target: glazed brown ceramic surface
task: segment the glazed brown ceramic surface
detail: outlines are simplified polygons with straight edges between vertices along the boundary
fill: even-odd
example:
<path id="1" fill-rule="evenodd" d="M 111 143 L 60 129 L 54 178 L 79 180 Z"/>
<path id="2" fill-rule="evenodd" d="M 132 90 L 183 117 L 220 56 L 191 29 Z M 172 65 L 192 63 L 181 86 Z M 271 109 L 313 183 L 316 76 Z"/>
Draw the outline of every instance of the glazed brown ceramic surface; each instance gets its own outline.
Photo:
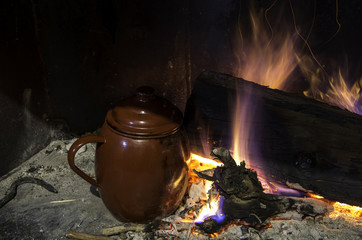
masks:
<path id="1" fill-rule="evenodd" d="M 99 136 L 89 136 L 78 139 L 71 147 L 68 156 L 69 164 L 76 173 L 99 189 L 103 202 L 113 215 L 121 221 L 145 222 L 166 216 L 173 212 L 178 206 L 183 197 L 186 190 L 188 178 L 186 161 L 189 157 L 189 151 L 187 139 L 181 126 L 182 120 L 182 115 L 178 109 L 165 100 L 153 95 L 150 88 L 139 89 L 136 96 L 127 99 L 108 112 L 106 119 Z M 74 159 L 77 150 L 82 146 L 91 142 L 97 142 L 96 159 L 95 164 L 96 180 L 91 178 L 75 166 Z"/>

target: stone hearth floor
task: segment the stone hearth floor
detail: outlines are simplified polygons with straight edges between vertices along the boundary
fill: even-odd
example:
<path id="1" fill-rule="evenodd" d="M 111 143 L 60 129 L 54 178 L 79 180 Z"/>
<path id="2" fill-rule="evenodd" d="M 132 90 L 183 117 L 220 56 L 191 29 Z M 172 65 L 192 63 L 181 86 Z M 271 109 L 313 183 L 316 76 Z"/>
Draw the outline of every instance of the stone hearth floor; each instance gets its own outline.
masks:
<path id="1" fill-rule="evenodd" d="M 67 164 L 67 150 L 74 140 L 58 140 L 54 141 L 27 161 L 0 179 L 0 200 L 4 196 L 11 185 L 16 179 L 26 176 L 40 178 L 52 185 L 58 190 L 57 194 L 49 192 L 40 186 L 33 184 L 24 184 L 19 187 L 16 197 L 0 209 L 0 239 L 67 239 L 68 230 L 97 235 L 101 235 L 103 229 L 123 224 L 113 218 L 103 204 L 101 199 L 92 194 L 90 190 L 90 185 L 73 172 Z M 270 220 L 271 227 L 260 231 L 243 226 L 231 226 L 218 236 L 219 239 L 340 239 L 362 239 L 362 217 L 351 219 L 342 216 L 338 217 L 324 216 L 314 218 L 286 220 Z M 187 228 L 182 230 L 177 230 L 177 224 L 170 222 L 175 226 L 170 229 L 157 230 L 150 232 L 125 231 L 121 234 L 110 236 L 114 239 L 208 239 L 212 236 L 199 234 L 190 230 L 196 226 L 190 222 Z M 88 144 L 85 148 L 81 149 L 77 155 L 76 160 L 77 167 L 94 176 L 94 160 L 95 145 Z M 173 217 L 169 217 L 167 221 Z"/>

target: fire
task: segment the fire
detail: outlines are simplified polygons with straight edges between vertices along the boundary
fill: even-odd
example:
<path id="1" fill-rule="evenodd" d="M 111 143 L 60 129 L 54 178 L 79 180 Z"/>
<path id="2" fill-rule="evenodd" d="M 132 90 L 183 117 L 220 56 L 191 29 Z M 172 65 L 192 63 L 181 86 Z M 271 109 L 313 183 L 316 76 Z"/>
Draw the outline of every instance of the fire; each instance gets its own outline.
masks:
<path id="1" fill-rule="evenodd" d="M 200 223 L 204 221 L 207 218 L 211 216 L 217 221 L 219 222 L 223 220 L 225 216 L 224 215 L 221 211 L 221 206 L 223 201 L 223 197 L 219 196 L 219 194 L 215 194 L 217 195 L 213 195 L 209 200 L 209 203 L 208 203 L 202 207 L 197 217 L 194 221 L 195 222 Z"/>
<path id="2" fill-rule="evenodd" d="M 200 179 L 197 176 L 193 171 L 193 169 L 194 169 L 200 172 L 203 171 L 215 168 L 219 166 L 222 166 L 222 163 L 219 162 L 208 158 L 203 157 L 199 155 L 192 153 L 191 152 L 191 156 L 187 163 L 189 168 L 189 173 L 190 181 L 188 182 L 193 183 Z M 210 181 L 206 181 L 209 183 L 205 183 L 207 186 L 207 192 L 211 187 L 211 183 Z"/>
<path id="3" fill-rule="evenodd" d="M 238 65 L 235 65 L 234 73 L 237 76 L 256 83 L 276 89 L 284 89 L 286 86 L 287 80 L 298 64 L 295 46 L 297 38 L 295 34 L 291 34 L 285 31 L 278 31 L 278 35 L 274 34 L 273 29 L 268 21 L 267 14 L 262 13 L 256 13 L 254 9 L 251 7 L 250 17 L 252 32 L 252 37 L 249 39 L 243 39 L 242 27 L 238 26 L 237 32 L 238 31 L 235 55 L 238 60 Z M 280 22 L 278 25 L 282 25 Z"/>
<path id="4" fill-rule="evenodd" d="M 287 90 L 291 84 L 292 76 L 296 68 L 299 68 L 303 74 L 310 82 L 310 86 L 309 90 L 304 92 L 305 95 L 340 107 L 362 115 L 362 96 L 361 92 L 362 81 L 362 77 L 352 85 L 346 83 L 352 81 L 346 77 L 346 74 L 343 75 L 341 70 L 336 74 L 329 76 L 323 68 L 313 53 L 308 43 L 308 37 L 303 37 L 298 30 L 294 16 L 294 10 L 290 8 L 294 18 L 289 22 L 294 22 L 294 26 L 286 26 L 280 18 L 272 25 L 268 19 L 268 12 L 275 6 L 275 1 L 268 9 L 263 12 L 257 13 L 251 5 L 250 10 L 250 22 L 252 34 L 250 38 L 245 38 L 240 25 L 238 27 L 236 36 L 235 53 L 237 60 L 233 70 L 234 75 L 256 83 L 276 89 Z M 250 126 L 257 111 L 257 103 L 247 95 L 242 96 L 237 93 L 236 106 L 234 118 L 234 135 L 232 152 L 237 164 L 244 160 L 248 168 L 252 162 L 260 162 L 259 156 L 251 156 L 251 151 L 255 146 L 252 145 L 252 140 L 254 133 Z M 306 46 L 309 51 L 309 55 L 302 55 L 302 50 Z M 284 29 L 294 29 L 294 34 L 293 32 Z"/>
<path id="5" fill-rule="evenodd" d="M 310 81 L 310 88 L 306 91 L 304 93 L 305 96 L 337 106 L 343 109 L 346 109 L 352 112 L 362 115 L 362 93 L 361 89 L 362 83 L 362 77 L 356 81 L 352 84 L 348 84 L 348 79 L 347 74 L 343 74 L 340 68 L 338 73 L 334 74 L 330 77 L 326 76 L 326 73 L 318 69 L 314 72 L 307 68 L 307 65 L 301 65 L 301 69 Z"/>
<path id="6" fill-rule="evenodd" d="M 319 199 L 323 199 L 325 198 L 321 196 L 316 194 L 310 193 L 308 195 L 313 198 Z"/>
<path id="7" fill-rule="evenodd" d="M 252 34 L 248 40 L 244 38 L 241 26 L 238 26 L 235 53 L 238 63 L 234 65 L 233 74 L 238 77 L 275 89 L 288 90 L 294 72 L 298 67 L 310 83 L 310 90 L 303 92 L 307 96 L 344 108 L 362 115 L 361 97 L 362 77 L 352 85 L 347 84 L 346 77 L 341 70 L 337 74 L 330 77 L 325 71 L 314 55 L 308 43 L 308 37 L 304 38 L 299 33 L 295 22 L 293 9 L 292 8 L 294 31 L 281 31 L 274 29 L 268 19 L 268 11 L 274 6 L 274 2 L 271 7 L 263 13 L 256 13 L 251 7 L 250 18 Z M 251 151 L 254 146 L 252 146 L 254 133 L 250 123 L 256 115 L 257 105 L 251 97 L 247 95 L 242 96 L 237 92 L 236 106 L 234 119 L 232 155 L 238 165 L 245 160 L 247 168 L 261 161 L 260 156 L 250 154 L 259 151 Z M 191 178 L 190 184 L 200 180 L 192 170 L 202 171 L 220 166 L 221 163 L 196 155 L 192 154 L 189 164 Z M 218 194 L 211 196 L 194 221 L 202 221 L 208 217 L 217 215 L 222 216 L 219 209 L 222 202 Z M 263 172 L 258 168 L 257 172 L 259 179 L 267 193 L 290 195 L 294 195 L 299 193 L 282 184 L 269 182 L 264 176 Z M 336 210 L 331 215 L 347 211 L 357 217 L 361 217 L 362 211 L 360 207 L 331 202 Z M 310 56 L 303 56 L 300 50 L 306 46 L 309 51 Z M 206 194 L 212 187 L 211 182 L 204 184 Z M 280 22 L 273 25 L 287 28 Z M 324 199 L 320 196 L 311 195 L 315 198 Z M 301 47 L 300 42 L 304 43 Z M 325 89 L 321 90 L 323 85 Z"/>
<path id="8" fill-rule="evenodd" d="M 186 222 L 190 221 L 191 218 L 193 222 L 201 222 L 205 219 L 210 216 L 214 216 L 222 217 L 222 215 L 219 211 L 222 201 L 217 192 L 210 194 L 210 199 L 208 196 L 208 192 L 213 188 L 213 183 L 204 179 L 200 179 L 193 171 L 194 169 L 200 172 L 216 168 L 223 165 L 222 163 L 193 153 L 191 153 L 191 157 L 188 162 L 189 172 L 189 182 L 190 186 L 189 197 L 193 197 L 194 194 L 200 195 L 195 197 L 197 199 L 205 203 L 197 213 L 193 211 L 182 221 Z M 196 219 L 193 218 L 196 216 Z"/>
<path id="9" fill-rule="evenodd" d="M 362 115 L 362 77 L 352 85 L 347 83 L 352 81 L 340 69 L 338 73 L 331 76 L 325 71 L 317 59 L 309 45 L 308 41 L 308 37 L 303 37 L 299 31 L 295 20 L 294 11 L 291 5 L 291 11 L 293 18 L 288 22 L 293 22 L 295 26 L 286 26 L 283 21 L 279 18 L 279 22 L 270 23 L 268 19 L 268 12 L 275 6 L 275 1 L 266 11 L 258 13 L 251 6 L 250 17 L 251 29 L 252 33 L 250 38 L 244 38 L 242 30 L 242 26 L 238 25 L 235 52 L 238 62 L 234 66 L 234 75 L 256 83 L 276 89 L 287 90 L 290 85 L 296 68 L 299 68 L 303 74 L 310 82 L 310 86 L 309 90 L 304 92 L 306 96 L 311 97 Z M 256 133 L 251 127 L 251 123 L 254 119 L 258 110 L 257 102 L 244 92 L 243 96 L 237 92 L 236 106 L 234 118 L 233 137 L 233 157 L 239 165 L 241 161 L 245 161 L 247 167 L 258 166 L 256 171 L 263 186 L 266 192 L 270 193 L 283 192 L 288 193 L 288 188 L 276 183 L 271 183 L 263 177 L 264 173 L 260 170 L 262 161 L 261 157 L 257 155 L 256 146 L 254 141 Z M 309 49 L 308 54 L 302 55 L 302 48 Z"/>
<path id="10" fill-rule="evenodd" d="M 219 161 L 212 160 L 208 158 L 203 157 L 196 154 L 191 153 L 191 161 L 189 165 L 189 166 L 194 168 L 199 171 L 207 170 L 211 168 L 216 168 L 214 167 L 222 166 L 222 163 L 218 162 Z"/>
<path id="11" fill-rule="evenodd" d="M 334 212 L 331 213 L 332 216 L 338 216 L 341 214 L 348 214 L 353 216 L 354 217 L 362 217 L 362 208 L 357 206 L 354 206 L 342 203 L 337 202 L 333 204 L 334 210 L 335 208 Z"/>
<path id="12" fill-rule="evenodd" d="M 235 112 L 234 119 L 233 132 L 234 136 L 233 141 L 233 156 L 238 166 L 243 161 L 245 161 L 247 167 L 251 166 L 250 165 L 249 160 L 249 143 L 248 138 L 251 131 L 250 122 L 246 121 L 248 119 L 248 115 L 253 113 L 249 106 L 251 105 L 246 103 L 249 101 L 249 97 L 247 96 L 242 97 L 240 94 L 237 94 L 236 110 Z"/>
<path id="13" fill-rule="evenodd" d="M 267 193 L 278 195 L 289 196 L 294 196 L 298 197 L 302 195 L 302 194 L 300 191 L 293 189 L 290 188 L 284 184 L 268 181 L 263 177 L 258 175 L 258 180 L 261 182 L 264 189 L 264 192 Z"/>
<path id="14" fill-rule="evenodd" d="M 205 201 L 203 200 L 200 201 L 203 205 L 198 212 L 190 209 L 185 215 L 185 219 L 181 220 L 184 222 L 194 222 L 199 223 L 210 217 L 219 222 L 223 221 L 225 217 L 221 210 L 224 198 L 216 191 L 212 191 L 213 187 L 212 182 L 201 179 L 191 170 L 195 169 L 199 171 L 203 171 L 215 168 L 223 164 L 214 160 L 202 157 L 192 153 L 189 163 L 190 173 L 192 173 L 190 184 L 196 184 L 201 181 L 204 181 L 204 188 L 203 192 L 206 197 Z M 328 214 L 329 217 L 334 218 L 341 216 L 352 218 L 358 218 L 362 217 L 362 207 L 354 206 L 338 202 L 330 201 L 319 195 L 311 193 L 307 193 L 308 197 L 319 199 L 327 202 L 334 207 L 334 211 Z M 257 176 L 261 182 L 266 193 L 296 196 L 300 195 L 299 191 L 291 189 L 280 183 L 269 182 L 263 176 Z"/>
<path id="15" fill-rule="evenodd" d="M 252 37 L 248 39 L 244 39 L 241 26 L 238 26 L 235 53 L 238 64 L 234 64 L 234 75 L 256 83 L 276 89 L 286 89 L 291 75 L 298 65 L 296 45 L 296 34 L 291 34 L 285 31 L 278 31 L 278 35 L 274 34 L 273 29 L 268 21 L 267 14 L 257 13 L 251 6 L 250 17 L 252 32 Z M 257 111 L 257 104 L 248 96 L 242 96 L 237 93 L 236 106 L 234 119 L 233 157 L 239 165 L 241 161 L 245 161 L 247 167 L 250 167 L 250 161 L 258 161 L 259 156 L 250 156 L 252 146 L 251 141 L 253 134 L 250 124 L 254 117 Z M 279 22 L 278 25 L 283 25 Z"/>
<path id="16" fill-rule="evenodd" d="M 320 199 L 325 201 L 332 205 L 333 205 L 334 209 L 335 210 L 330 213 L 329 212 L 329 216 L 334 218 L 342 215 L 351 217 L 358 218 L 362 217 L 362 207 L 350 205 L 338 202 L 333 202 L 326 199 L 322 196 L 311 193 L 308 193 L 309 196 L 313 198 Z"/>

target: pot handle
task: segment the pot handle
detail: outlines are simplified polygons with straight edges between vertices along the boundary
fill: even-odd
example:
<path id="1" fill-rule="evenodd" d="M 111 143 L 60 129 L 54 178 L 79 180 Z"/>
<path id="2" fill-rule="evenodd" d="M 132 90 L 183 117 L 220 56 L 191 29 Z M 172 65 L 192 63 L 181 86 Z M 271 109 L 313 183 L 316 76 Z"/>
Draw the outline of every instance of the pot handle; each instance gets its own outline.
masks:
<path id="1" fill-rule="evenodd" d="M 75 164 L 74 161 L 76 153 L 80 148 L 86 144 L 91 143 L 105 143 L 105 141 L 104 137 L 100 136 L 84 136 L 75 141 L 71 146 L 68 152 L 68 162 L 73 171 L 85 180 L 91 184 L 97 187 L 100 187 L 96 180 L 91 177 L 78 168 Z"/>

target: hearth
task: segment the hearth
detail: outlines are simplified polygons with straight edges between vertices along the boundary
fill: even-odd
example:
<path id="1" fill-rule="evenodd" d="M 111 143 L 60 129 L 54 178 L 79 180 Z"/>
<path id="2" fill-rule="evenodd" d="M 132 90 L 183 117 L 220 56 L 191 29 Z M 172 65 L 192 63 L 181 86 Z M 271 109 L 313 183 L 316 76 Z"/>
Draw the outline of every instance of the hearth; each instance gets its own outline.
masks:
<path id="1" fill-rule="evenodd" d="M 85 2 L 80 1 L 44 2 L 36 1 L 4 1 L 0 15 L 1 45 L 0 92 L 1 132 L 3 137 L 0 141 L 0 239 L 7 239 L 103 239 L 303 239 L 360 239 L 361 233 L 362 180 L 360 175 L 362 158 L 361 145 L 362 99 L 361 95 L 360 48 L 361 36 L 356 33 L 360 26 L 360 1 L 300 1 L 279 0 L 173 1 L 169 2 L 93 0 Z M 65 161 L 71 142 L 83 135 L 97 134 L 107 110 L 145 84 L 154 88 L 157 94 L 169 100 L 184 112 L 184 126 L 188 133 L 192 156 L 188 161 L 190 179 L 186 195 L 177 210 L 168 217 L 145 224 L 116 222 L 103 205 L 97 190 L 73 174 Z M 78 151 L 76 165 L 94 178 L 93 162 L 96 146 L 91 144 Z M 220 150 L 231 153 L 232 168 L 214 159 Z M 229 177 L 225 172 L 232 172 L 231 176 L 247 175 L 246 179 Z"/>
<path id="2" fill-rule="evenodd" d="M 54 141 L 16 169 L 11 172 L 7 177 L 1 179 L 0 184 L 3 195 L 8 187 L 17 179 L 27 177 L 35 177 L 50 183 L 59 193 L 50 192 L 38 185 L 26 184 L 20 186 L 16 197 L 1 208 L 0 234 L 2 239 L 25 239 L 29 238 L 44 239 L 64 239 L 67 234 L 70 238 L 81 239 L 91 239 L 96 236 L 100 239 L 171 239 L 179 238 L 198 239 L 222 238 L 227 239 L 298 239 L 302 238 L 323 239 L 358 239 L 360 235 L 361 221 L 361 209 L 357 210 L 354 216 L 345 211 L 332 212 L 335 207 L 330 203 L 316 198 L 306 197 L 288 197 L 295 201 L 294 207 L 287 212 L 278 214 L 270 218 L 261 225 L 252 227 L 244 221 L 236 220 L 230 222 L 214 233 L 206 233 L 194 221 L 200 208 L 208 201 L 205 195 L 205 189 L 198 187 L 208 181 L 198 178 L 191 186 L 182 203 L 175 213 L 164 219 L 145 224 L 123 223 L 116 221 L 102 203 L 101 199 L 95 194 L 90 185 L 75 175 L 67 165 L 67 152 L 70 146 L 76 139 Z M 96 145 L 88 145 L 78 153 L 78 166 L 91 175 L 93 171 L 93 167 L 90 161 L 94 157 Z M 219 165 L 212 161 L 208 164 L 206 160 L 193 155 L 193 167 L 200 170 L 214 168 Z"/>

